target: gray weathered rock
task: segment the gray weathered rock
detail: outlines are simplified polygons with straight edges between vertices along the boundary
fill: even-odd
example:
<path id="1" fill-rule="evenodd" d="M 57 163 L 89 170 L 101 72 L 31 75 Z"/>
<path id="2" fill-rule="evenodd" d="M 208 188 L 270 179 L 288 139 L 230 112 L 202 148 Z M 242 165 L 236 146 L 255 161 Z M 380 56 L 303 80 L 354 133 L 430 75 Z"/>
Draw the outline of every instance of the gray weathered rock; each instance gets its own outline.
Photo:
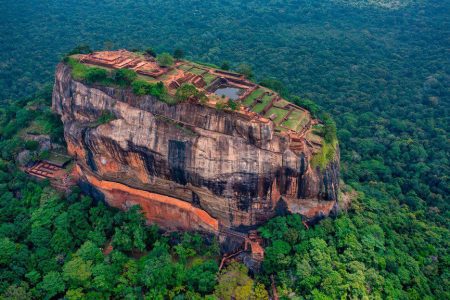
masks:
<path id="1" fill-rule="evenodd" d="M 313 217 L 321 211 L 325 214 L 329 213 L 336 201 L 339 181 L 339 152 L 324 171 L 311 167 L 312 150 L 305 144 L 304 151 L 296 152 L 289 149 L 289 138 L 275 133 L 272 122 L 253 122 L 236 113 L 218 110 L 198 104 L 186 103 L 170 106 L 150 96 L 135 96 L 128 90 L 86 85 L 72 79 L 69 67 L 61 63 L 57 68 L 53 97 L 53 109 L 62 116 L 69 153 L 76 157 L 81 181 L 88 184 L 111 205 L 124 208 L 128 205 L 138 203 L 143 207 L 148 219 L 167 227 L 174 227 L 215 230 L 220 226 L 245 229 L 262 223 L 291 206 L 302 207 L 302 203 L 307 203 L 306 216 Z M 112 112 L 116 119 L 106 124 L 92 126 L 105 109 Z M 218 224 L 210 224 L 212 220 L 217 220 Z M 207 225 L 197 224 L 205 221 Z M 149 192 L 143 196 L 142 191 Z"/>

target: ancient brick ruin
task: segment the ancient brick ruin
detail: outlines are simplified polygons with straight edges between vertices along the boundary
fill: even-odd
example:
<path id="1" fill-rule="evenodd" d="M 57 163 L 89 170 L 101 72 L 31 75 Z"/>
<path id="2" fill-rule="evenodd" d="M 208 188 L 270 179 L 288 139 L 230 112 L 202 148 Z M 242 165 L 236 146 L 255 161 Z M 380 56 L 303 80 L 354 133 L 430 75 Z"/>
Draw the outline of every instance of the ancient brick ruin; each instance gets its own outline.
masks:
<path id="1" fill-rule="evenodd" d="M 198 230 L 213 233 L 226 240 L 223 244 L 232 244 L 240 246 L 225 251 L 228 260 L 250 250 L 253 261 L 261 260 L 264 254 L 260 238 L 251 231 L 276 215 L 289 212 L 300 213 L 310 220 L 330 214 L 336 208 L 339 183 L 339 154 L 338 149 L 323 169 L 312 165 L 313 157 L 322 150 L 323 139 L 312 126 L 319 123 L 308 111 L 282 98 L 278 93 L 248 80 L 243 75 L 184 60 L 177 61 L 171 67 L 161 67 L 155 59 L 146 54 L 119 50 L 72 56 L 88 66 L 98 66 L 112 70 L 126 68 L 136 71 L 140 79 L 155 84 L 161 82 L 167 89 L 166 100 L 152 95 L 136 95 L 130 88 L 100 84 L 91 84 L 73 78 L 73 70 L 69 64 L 61 63 L 56 72 L 52 108 L 62 116 L 68 153 L 75 159 L 75 172 L 84 191 L 114 207 L 125 209 L 139 204 L 147 220 L 169 230 Z M 183 84 L 191 84 L 205 96 L 202 101 L 194 97 L 182 102 L 174 101 L 177 91 Z M 106 110 L 115 117 L 110 121 L 98 125 L 98 120 Z"/>
<path id="2" fill-rule="evenodd" d="M 90 54 L 75 56 L 84 64 L 100 66 L 111 69 L 130 69 L 141 75 L 141 78 L 153 82 L 163 82 L 172 96 L 180 86 L 187 83 L 192 84 L 200 91 L 205 93 L 208 98 L 206 105 L 213 107 L 220 101 L 226 102 L 229 98 L 217 95 L 216 91 L 222 88 L 239 90 L 239 96 L 234 100 L 239 106 L 238 113 L 250 120 L 261 122 L 273 122 L 278 133 L 287 136 L 292 142 L 292 151 L 301 152 L 306 146 L 310 146 L 319 151 L 322 142 L 320 136 L 315 136 L 305 142 L 304 137 L 311 136 L 312 126 L 319 123 L 310 116 L 308 111 L 294 104 L 283 99 L 277 94 L 272 91 L 250 81 L 244 75 L 228 71 L 220 70 L 187 61 L 180 60 L 170 67 L 163 67 L 159 65 L 155 58 L 144 53 L 137 53 L 124 50 L 95 52 Z"/>
<path id="3" fill-rule="evenodd" d="M 120 50 L 116 51 L 108 51 L 96 52 L 89 54 L 80 56 L 80 62 L 88 64 L 96 65 L 116 69 L 131 69 L 135 71 L 139 74 L 151 76 L 156 77 L 160 76 L 168 71 L 168 68 L 162 67 L 157 63 L 154 58 L 148 56 L 138 55 L 132 52 L 125 50 Z"/>

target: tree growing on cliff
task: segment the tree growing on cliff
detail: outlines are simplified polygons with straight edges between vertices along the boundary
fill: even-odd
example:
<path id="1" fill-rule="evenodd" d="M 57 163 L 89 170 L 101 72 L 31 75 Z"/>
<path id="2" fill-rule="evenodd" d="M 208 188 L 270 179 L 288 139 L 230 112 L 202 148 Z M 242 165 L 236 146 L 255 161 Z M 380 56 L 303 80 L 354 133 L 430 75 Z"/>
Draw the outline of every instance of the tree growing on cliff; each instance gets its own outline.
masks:
<path id="1" fill-rule="evenodd" d="M 239 106 L 240 105 L 236 102 L 230 99 L 229 99 L 227 103 L 227 105 L 230 109 L 234 111 L 237 110 L 238 110 Z"/>
<path id="2" fill-rule="evenodd" d="M 280 81 L 276 79 L 272 78 L 265 78 L 259 83 L 263 86 L 269 88 L 279 93 L 282 97 L 286 97 L 288 95 L 288 91 L 284 84 Z"/>
<path id="3" fill-rule="evenodd" d="M 305 99 L 298 96 L 293 95 L 291 96 L 290 97 L 291 101 L 295 103 L 295 104 L 308 110 L 314 118 L 317 118 L 322 109 L 321 108 L 317 103 L 308 99 Z"/>
<path id="4" fill-rule="evenodd" d="M 217 101 L 215 106 L 217 110 L 223 110 L 227 107 L 227 103 L 224 101 Z"/>
<path id="5" fill-rule="evenodd" d="M 88 54 L 93 52 L 89 45 L 83 44 L 81 44 L 77 46 L 68 53 L 68 55 L 81 54 Z"/>
<path id="6" fill-rule="evenodd" d="M 183 102 L 186 101 L 190 99 L 196 98 L 198 97 L 200 93 L 199 92 L 195 86 L 191 84 L 186 83 L 177 89 L 175 96 L 176 98 L 179 102 Z"/>
<path id="7" fill-rule="evenodd" d="M 158 56 L 157 55 L 156 50 L 155 52 L 153 48 L 148 48 L 145 50 L 145 54 L 146 53 L 151 56 L 154 57 Z"/>
<path id="8" fill-rule="evenodd" d="M 223 70 L 230 70 L 230 63 L 226 61 L 224 61 L 221 66 L 220 68 Z"/>
<path id="9" fill-rule="evenodd" d="M 139 95 L 151 95 L 156 97 L 161 100 L 163 99 L 164 95 L 166 95 L 166 89 L 163 83 L 162 82 L 154 83 L 150 83 L 144 80 L 141 80 L 137 79 L 132 82 L 131 86 L 134 94 Z"/>
<path id="10" fill-rule="evenodd" d="M 126 69 L 119 69 L 113 73 L 113 77 L 116 83 L 117 84 L 123 87 L 130 86 L 133 81 L 137 78 L 137 74 L 134 70 Z"/>
<path id="11" fill-rule="evenodd" d="M 136 249 L 140 251 L 144 250 L 148 241 L 150 232 L 145 223 L 145 220 L 141 212 L 141 209 L 139 205 L 135 205 L 124 213 L 120 213 L 116 216 L 124 225 L 116 227 L 114 235 L 112 241 L 113 246 L 123 251 L 130 251 Z"/>
<path id="12" fill-rule="evenodd" d="M 93 127 L 95 127 L 99 125 L 108 123 L 117 118 L 115 116 L 111 111 L 106 111 L 106 110 L 102 112 L 102 113 L 97 120 L 93 125 Z"/>
<path id="13" fill-rule="evenodd" d="M 108 77 L 108 73 L 107 70 L 99 68 L 94 67 L 92 68 L 88 68 L 85 75 L 85 79 L 88 84 L 90 84 L 104 81 Z"/>
<path id="14" fill-rule="evenodd" d="M 251 299 L 268 299 L 268 295 L 264 288 L 261 284 L 255 284 L 253 280 L 248 275 L 248 269 L 243 265 L 236 262 L 233 262 L 221 272 L 218 279 L 218 284 L 216 285 L 214 294 L 217 298 L 229 300 L 234 299 L 238 300 Z"/>
<path id="15" fill-rule="evenodd" d="M 184 58 L 185 55 L 183 50 L 179 48 L 177 48 L 174 52 L 173 57 L 178 60 Z"/>
<path id="16" fill-rule="evenodd" d="M 165 67 L 169 67 L 173 65 L 174 63 L 174 59 L 169 53 L 165 52 L 160 54 L 156 57 L 156 59 L 160 66 Z"/>
<path id="17" fill-rule="evenodd" d="M 251 66 L 247 64 L 243 63 L 239 65 L 238 64 L 237 70 L 239 73 L 244 75 L 244 76 L 248 78 L 252 78 L 253 76 L 253 71 Z"/>

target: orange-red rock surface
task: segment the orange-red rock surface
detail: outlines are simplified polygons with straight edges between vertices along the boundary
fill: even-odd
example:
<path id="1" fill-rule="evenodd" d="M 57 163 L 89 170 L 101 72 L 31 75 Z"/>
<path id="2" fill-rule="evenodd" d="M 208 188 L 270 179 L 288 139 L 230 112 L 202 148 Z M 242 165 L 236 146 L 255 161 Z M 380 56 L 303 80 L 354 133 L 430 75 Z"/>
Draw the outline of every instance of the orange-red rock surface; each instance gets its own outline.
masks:
<path id="1" fill-rule="evenodd" d="M 157 223 L 166 228 L 196 229 L 214 232 L 220 227 L 247 229 L 263 223 L 269 219 L 294 207 L 296 211 L 314 219 L 316 212 L 321 215 L 327 215 L 336 203 L 339 180 L 339 152 L 324 171 L 311 166 L 312 148 L 304 141 L 295 141 L 296 145 L 302 144 L 301 150 L 290 148 L 292 142 L 289 136 L 276 134 L 273 122 L 250 121 L 242 115 L 193 103 L 184 103 L 170 106 L 150 96 L 136 96 L 129 90 L 100 86 L 92 86 L 73 80 L 69 66 L 62 64 L 57 67 L 53 98 L 53 109 L 62 116 L 69 153 L 76 159 L 81 186 L 96 197 L 102 198 L 111 205 L 124 209 L 135 204 L 141 205 L 149 221 Z M 99 125 L 95 123 L 105 110 L 116 116 L 113 121 Z"/>
<path id="2" fill-rule="evenodd" d="M 207 212 L 192 205 L 191 203 L 167 196 L 133 188 L 120 183 L 102 180 L 93 175 L 89 175 L 81 170 L 77 165 L 77 172 L 81 175 L 95 188 L 103 193 L 110 205 L 122 209 L 126 209 L 134 205 L 140 205 L 148 221 L 156 223 L 168 229 L 200 230 L 204 231 L 215 232 L 219 232 L 219 225 L 218 220 L 210 216 Z"/>

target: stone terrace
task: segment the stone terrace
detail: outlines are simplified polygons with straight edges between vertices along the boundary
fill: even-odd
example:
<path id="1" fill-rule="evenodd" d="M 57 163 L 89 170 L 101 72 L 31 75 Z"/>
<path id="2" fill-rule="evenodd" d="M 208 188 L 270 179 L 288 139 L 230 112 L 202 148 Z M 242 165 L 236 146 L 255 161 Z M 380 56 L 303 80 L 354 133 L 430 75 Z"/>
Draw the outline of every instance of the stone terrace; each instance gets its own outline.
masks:
<path id="1" fill-rule="evenodd" d="M 97 65 L 109 68 L 117 69 L 121 69 L 125 68 L 134 70 L 139 74 L 155 77 L 161 76 L 166 73 L 170 69 L 163 67 L 159 66 L 153 58 L 142 55 L 137 54 L 126 50 L 119 50 L 117 51 L 109 51 L 95 52 L 90 54 L 84 55 L 80 55 L 80 62 L 90 64 Z"/>
<path id="2" fill-rule="evenodd" d="M 135 70 L 141 78 L 150 82 L 163 82 L 172 97 L 181 85 L 187 83 L 193 84 L 198 90 L 204 92 L 208 99 L 207 106 L 215 106 L 217 102 L 225 102 L 232 98 L 222 94 L 217 94 L 218 90 L 231 90 L 237 93 L 237 97 L 232 100 L 240 104 L 237 112 L 245 116 L 250 120 L 264 122 L 273 122 L 277 132 L 289 136 L 292 143 L 293 150 L 300 150 L 305 146 L 301 142 L 304 137 L 307 143 L 317 149 L 321 144 L 321 138 L 312 131 L 312 126 L 318 124 L 317 120 L 313 119 L 308 111 L 282 98 L 273 91 L 247 80 L 244 75 L 232 72 L 217 69 L 184 60 L 177 61 L 174 66 L 168 68 L 160 66 L 154 58 L 145 54 L 131 52 L 126 50 L 110 51 L 95 52 L 90 54 L 77 56 L 80 62 L 87 64 L 100 66 L 112 69 L 120 69 L 125 68 Z"/>

